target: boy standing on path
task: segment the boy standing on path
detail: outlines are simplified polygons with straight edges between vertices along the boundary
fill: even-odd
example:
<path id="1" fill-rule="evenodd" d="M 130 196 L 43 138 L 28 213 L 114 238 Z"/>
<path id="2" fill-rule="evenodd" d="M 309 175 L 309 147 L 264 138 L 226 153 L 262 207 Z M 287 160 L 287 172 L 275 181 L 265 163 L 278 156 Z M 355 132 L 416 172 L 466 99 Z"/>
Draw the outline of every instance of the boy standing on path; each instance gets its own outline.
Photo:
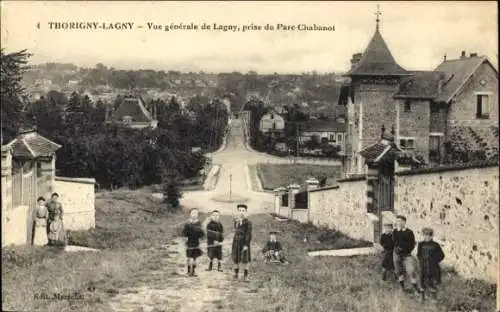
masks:
<path id="1" fill-rule="evenodd" d="M 207 271 L 212 271 L 213 267 L 213 260 L 217 258 L 217 271 L 221 272 L 222 248 L 221 242 L 223 241 L 223 225 L 219 220 L 220 214 L 218 210 L 214 210 L 210 216 L 210 220 L 206 226 L 207 238 L 207 254 L 210 260 L 209 265 Z"/>
<path id="2" fill-rule="evenodd" d="M 236 206 L 238 210 L 234 224 L 235 232 L 232 244 L 232 258 L 235 265 L 234 272 L 234 278 L 237 279 L 239 274 L 240 264 L 243 264 L 244 270 L 244 280 L 247 281 L 249 264 L 251 260 L 251 254 L 250 245 L 252 237 L 252 223 L 246 218 L 247 206 L 243 204 L 240 204 Z"/>
<path id="3" fill-rule="evenodd" d="M 199 210 L 195 208 L 190 211 L 190 217 L 188 221 L 185 225 L 183 229 L 182 235 L 187 238 L 186 243 L 187 270 L 188 276 L 196 276 L 195 272 L 196 266 L 196 259 L 202 255 L 202 252 L 199 246 L 199 240 L 204 237 L 204 233 L 202 227 L 202 225 L 198 218 L 199 214 Z"/>

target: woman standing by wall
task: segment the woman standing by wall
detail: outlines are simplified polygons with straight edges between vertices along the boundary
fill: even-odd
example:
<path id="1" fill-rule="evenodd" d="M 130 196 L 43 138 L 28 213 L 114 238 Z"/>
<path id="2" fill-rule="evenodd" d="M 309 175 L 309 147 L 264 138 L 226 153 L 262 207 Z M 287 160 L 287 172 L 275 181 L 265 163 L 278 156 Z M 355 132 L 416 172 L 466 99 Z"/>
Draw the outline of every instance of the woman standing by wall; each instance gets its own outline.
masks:
<path id="1" fill-rule="evenodd" d="M 62 206 L 58 199 L 59 195 L 57 193 L 54 193 L 51 200 L 48 204 L 49 219 L 48 230 L 48 235 L 49 245 L 64 245 L 66 242 L 65 236 L 66 237 L 63 224 L 63 211 Z"/>
<path id="2" fill-rule="evenodd" d="M 45 197 L 38 197 L 38 205 L 35 219 L 34 223 L 35 227 L 33 244 L 36 246 L 43 246 L 47 245 L 48 241 L 47 228 L 48 212 L 47 206 L 45 204 Z"/>

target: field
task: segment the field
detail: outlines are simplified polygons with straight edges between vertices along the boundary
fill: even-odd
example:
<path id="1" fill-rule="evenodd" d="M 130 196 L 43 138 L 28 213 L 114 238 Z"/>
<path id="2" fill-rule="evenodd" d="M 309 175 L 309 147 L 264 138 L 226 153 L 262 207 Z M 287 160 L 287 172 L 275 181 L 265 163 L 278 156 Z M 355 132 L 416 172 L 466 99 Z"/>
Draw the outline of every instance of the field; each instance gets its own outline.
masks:
<path id="1" fill-rule="evenodd" d="M 303 184 L 308 178 L 313 177 L 326 176 L 327 178 L 326 185 L 333 185 L 340 175 L 341 167 L 333 165 L 320 165 L 298 164 L 257 164 L 257 172 L 262 184 L 263 190 L 272 190 L 282 186 L 286 186 L 294 183 Z"/>

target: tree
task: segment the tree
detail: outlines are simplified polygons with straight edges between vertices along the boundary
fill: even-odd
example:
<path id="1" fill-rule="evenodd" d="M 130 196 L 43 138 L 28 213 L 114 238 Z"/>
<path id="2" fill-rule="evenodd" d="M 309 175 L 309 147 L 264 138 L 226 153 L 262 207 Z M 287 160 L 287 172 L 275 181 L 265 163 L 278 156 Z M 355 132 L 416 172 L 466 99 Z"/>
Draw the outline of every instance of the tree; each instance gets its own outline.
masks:
<path id="1" fill-rule="evenodd" d="M 67 109 L 68 112 L 82 112 L 82 100 L 80 95 L 75 91 L 71 93 Z"/>
<path id="2" fill-rule="evenodd" d="M 22 124 L 22 119 L 21 112 L 23 109 L 23 104 L 22 100 L 24 93 L 24 89 L 21 84 L 23 73 L 28 69 L 26 65 L 31 54 L 24 50 L 8 54 L 7 55 L 2 48 L 0 55 L 0 63 L 1 67 L 0 82 L 1 87 L 0 91 L 2 134 L 2 140 L 9 141 L 16 136 L 19 128 Z"/>

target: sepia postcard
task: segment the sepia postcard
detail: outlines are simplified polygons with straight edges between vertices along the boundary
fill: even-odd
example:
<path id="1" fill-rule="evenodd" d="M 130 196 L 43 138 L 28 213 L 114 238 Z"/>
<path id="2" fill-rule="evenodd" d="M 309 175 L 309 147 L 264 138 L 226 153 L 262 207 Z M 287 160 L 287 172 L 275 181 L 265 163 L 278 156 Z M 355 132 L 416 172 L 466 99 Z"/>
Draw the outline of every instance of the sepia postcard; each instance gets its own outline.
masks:
<path id="1" fill-rule="evenodd" d="M 7 1 L 1 1 L 1 119 L 2 311 L 219 312 L 500 312 L 499 195 L 498 3 L 492 1 Z"/>

